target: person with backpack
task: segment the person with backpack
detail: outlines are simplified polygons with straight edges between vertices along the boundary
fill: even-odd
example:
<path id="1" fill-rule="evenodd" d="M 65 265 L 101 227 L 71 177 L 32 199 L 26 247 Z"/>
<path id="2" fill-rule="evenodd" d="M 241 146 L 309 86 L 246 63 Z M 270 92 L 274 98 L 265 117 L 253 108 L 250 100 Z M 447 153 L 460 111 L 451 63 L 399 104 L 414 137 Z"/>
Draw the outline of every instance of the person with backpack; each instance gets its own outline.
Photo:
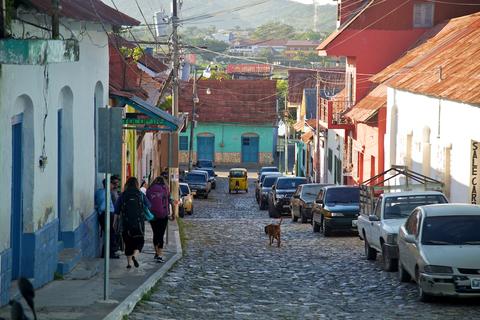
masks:
<path id="1" fill-rule="evenodd" d="M 139 263 L 137 259 L 139 253 L 143 248 L 144 244 L 145 224 L 145 207 L 149 208 L 151 207 L 150 203 L 144 194 L 139 189 L 139 183 L 136 177 L 130 177 L 126 182 L 124 191 L 117 201 L 116 208 L 118 210 L 120 218 L 120 228 L 122 233 L 122 237 L 125 245 L 125 254 L 127 257 L 127 269 L 130 269 L 132 264 L 137 268 L 139 267 Z"/>
<path id="2" fill-rule="evenodd" d="M 147 190 L 147 197 L 151 204 L 151 212 L 155 215 L 155 219 L 150 222 L 153 233 L 153 242 L 155 249 L 155 254 L 154 259 L 158 262 L 163 262 L 162 252 L 164 245 L 164 236 L 167 226 L 170 213 L 170 202 L 171 202 L 169 189 L 165 182 L 164 178 L 160 176 L 155 179 Z"/>

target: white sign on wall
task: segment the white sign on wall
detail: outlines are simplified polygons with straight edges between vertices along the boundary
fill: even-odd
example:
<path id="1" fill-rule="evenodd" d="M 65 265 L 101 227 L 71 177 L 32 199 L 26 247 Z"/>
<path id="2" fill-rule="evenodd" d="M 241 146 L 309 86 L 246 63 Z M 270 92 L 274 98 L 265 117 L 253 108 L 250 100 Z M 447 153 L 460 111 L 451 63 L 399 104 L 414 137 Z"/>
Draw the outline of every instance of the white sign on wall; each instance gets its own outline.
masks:
<path id="1" fill-rule="evenodd" d="M 469 196 L 469 200 L 471 204 L 480 204 L 480 197 L 479 193 L 480 183 L 480 176 L 479 172 L 480 160 L 479 158 L 480 154 L 479 146 L 480 148 L 480 142 L 472 140 L 471 143 L 471 160 L 470 177 Z"/>

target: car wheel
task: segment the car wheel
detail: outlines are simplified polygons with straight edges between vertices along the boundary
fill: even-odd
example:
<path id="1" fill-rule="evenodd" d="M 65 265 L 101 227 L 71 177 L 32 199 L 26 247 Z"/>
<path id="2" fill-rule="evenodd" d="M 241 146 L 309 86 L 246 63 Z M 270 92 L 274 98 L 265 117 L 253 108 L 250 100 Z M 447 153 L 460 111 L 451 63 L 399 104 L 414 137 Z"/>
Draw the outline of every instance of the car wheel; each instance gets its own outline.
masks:
<path id="1" fill-rule="evenodd" d="M 331 227 L 327 226 L 326 221 L 324 218 L 322 221 L 322 226 L 323 232 L 325 237 L 327 237 L 331 236 L 332 232 L 332 231 Z"/>
<path id="2" fill-rule="evenodd" d="M 320 225 L 316 222 L 312 220 L 313 232 L 315 233 L 320 232 Z"/>
<path id="3" fill-rule="evenodd" d="M 216 184 L 212 184 L 212 189 L 216 189 Z"/>
<path id="4" fill-rule="evenodd" d="M 367 260 L 376 260 L 376 258 L 377 252 L 371 247 L 370 247 L 367 239 L 364 234 L 364 241 L 365 255 Z"/>
<path id="5" fill-rule="evenodd" d="M 396 271 L 398 264 L 398 260 L 396 259 L 391 259 L 387 257 L 386 251 L 386 247 L 382 242 L 382 261 L 384 270 L 390 272 Z"/>
<path id="6" fill-rule="evenodd" d="M 261 199 L 260 198 L 259 206 L 260 210 L 264 210 L 267 209 L 265 202 Z"/>
<path id="7" fill-rule="evenodd" d="M 231 189 L 230 190 L 229 188 L 228 193 L 231 194 Z"/>
<path id="8" fill-rule="evenodd" d="M 398 277 L 400 282 L 409 282 L 411 281 L 411 277 L 408 273 L 404 268 L 399 259 L 398 261 Z"/>
<path id="9" fill-rule="evenodd" d="M 207 192 L 204 196 L 204 199 L 208 199 L 208 194 Z"/>
<path id="10" fill-rule="evenodd" d="M 300 215 L 301 223 L 307 223 L 307 219 L 308 220 L 306 216 L 304 215 L 302 207 L 300 207 Z"/>
<path id="11" fill-rule="evenodd" d="M 244 191 L 246 191 L 247 194 L 248 192 L 248 188 Z"/>
<path id="12" fill-rule="evenodd" d="M 185 214 L 185 208 L 183 207 L 179 207 L 179 216 L 180 218 L 184 218 Z"/>

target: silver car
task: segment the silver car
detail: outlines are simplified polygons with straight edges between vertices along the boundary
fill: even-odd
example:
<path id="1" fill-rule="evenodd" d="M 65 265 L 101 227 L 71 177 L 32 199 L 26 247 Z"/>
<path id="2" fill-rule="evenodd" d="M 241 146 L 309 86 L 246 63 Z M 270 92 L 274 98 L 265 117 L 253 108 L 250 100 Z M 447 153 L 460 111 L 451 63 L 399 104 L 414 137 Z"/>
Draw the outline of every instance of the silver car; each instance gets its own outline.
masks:
<path id="1" fill-rule="evenodd" d="M 463 204 L 438 204 L 434 205 L 421 206 L 415 209 L 400 229 L 398 240 L 399 254 L 399 279 L 402 283 L 412 279 L 417 282 L 420 301 L 429 301 L 435 296 L 480 297 L 480 206 Z"/>

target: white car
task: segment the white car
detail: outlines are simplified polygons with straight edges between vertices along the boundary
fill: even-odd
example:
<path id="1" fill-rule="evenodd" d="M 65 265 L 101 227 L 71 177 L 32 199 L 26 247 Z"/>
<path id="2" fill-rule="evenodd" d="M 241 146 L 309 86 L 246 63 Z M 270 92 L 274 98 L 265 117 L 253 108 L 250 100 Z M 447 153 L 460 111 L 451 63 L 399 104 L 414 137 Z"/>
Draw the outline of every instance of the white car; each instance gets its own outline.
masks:
<path id="1" fill-rule="evenodd" d="M 402 283 L 413 279 L 417 282 L 420 301 L 429 301 L 435 296 L 480 297 L 480 206 L 464 204 L 437 204 L 433 205 L 421 206 L 415 209 L 400 229 L 398 240 L 399 254 L 399 278 Z"/>

